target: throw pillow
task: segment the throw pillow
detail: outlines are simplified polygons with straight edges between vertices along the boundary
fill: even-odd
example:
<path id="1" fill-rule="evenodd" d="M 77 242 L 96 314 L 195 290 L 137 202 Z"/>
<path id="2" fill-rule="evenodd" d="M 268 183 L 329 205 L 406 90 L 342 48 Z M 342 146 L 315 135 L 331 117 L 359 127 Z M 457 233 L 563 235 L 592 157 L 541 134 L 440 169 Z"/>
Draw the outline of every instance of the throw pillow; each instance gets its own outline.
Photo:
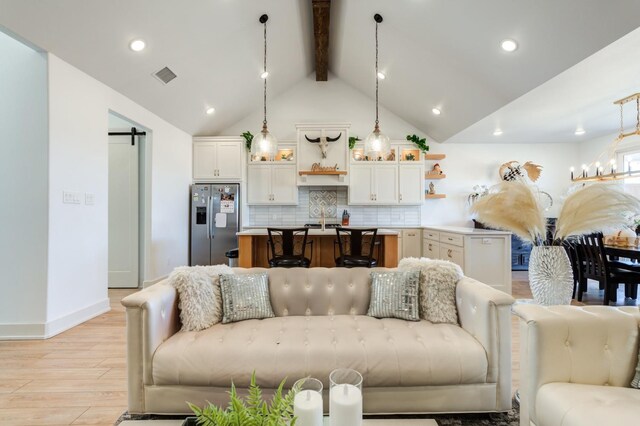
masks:
<path id="1" fill-rule="evenodd" d="M 633 388 L 640 389 L 640 353 L 639 351 L 638 358 L 638 363 L 636 367 L 636 372 L 634 377 L 630 385 Z"/>
<path id="2" fill-rule="evenodd" d="M 251 319 L 258 319 L 274 317 L 275 316 L 270 302 L 268 280 L 267 272 L 256 274 L 226 275 L 220 275 L 223 305 L 223 316 L 222 323 L 227 323 Z"/>
<path id="3" fill-rule="evenodd" d="M 183 331 L 200 331 L 220 322 L 222 318 L 222 300 L 219 281 L 219 274 L 233 274 L 233 270 L 228 265 L 214 265 L 209 266 L 179 267 L 174 269 L 168 278 L 169 282 L 178 292 L 178 305 Z"/>
<path id="4" fill-rule="evenodd" d="M 420 321 L 418 301 L 420 273 L 419 271 L 408 271 L 376 272 L 371 272 L 372 282 L 371 298 L 368 313 L 367 315 L 379 318 L 397 318 L 412 321 Z"/>
<path id="5" fill-rule="evenodd" d="M 400 261 L 398 269 L 403 270 L 420 270 L 420 314 L 421 318 L 434 323 L 443 323 L 458 324 L 458 316 L 456 302 L 456 287 L 457 283 L 464 275 L 461 269 L 458 265 L 448 261 L 440 260 L 434 260 L 426 258 L 405 258 Z"/>

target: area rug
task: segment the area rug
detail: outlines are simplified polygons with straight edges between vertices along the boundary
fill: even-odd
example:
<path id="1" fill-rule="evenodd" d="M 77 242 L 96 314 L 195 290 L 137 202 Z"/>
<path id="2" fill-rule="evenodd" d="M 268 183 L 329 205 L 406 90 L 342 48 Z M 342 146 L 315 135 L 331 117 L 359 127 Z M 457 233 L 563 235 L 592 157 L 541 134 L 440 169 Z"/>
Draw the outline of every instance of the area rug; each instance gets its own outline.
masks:
<path id="1" fill-rule="evenodd" d="M 510 411 L 503 413 L 475 414 L 453 414 L 431 415 L 415 415 L 393 416 L 365 416 L 365 418 L 378 419 L 435 419 L 439 426 L 519 426 L 519 408 L 518 404 L 514 399 L 513 407 Z M 126 420 L 156 420 L 183 419 L 185 416 L 169 416 L 147 415 L 131 415 L 125 413 L 116 421 L 115 426 Z"/>

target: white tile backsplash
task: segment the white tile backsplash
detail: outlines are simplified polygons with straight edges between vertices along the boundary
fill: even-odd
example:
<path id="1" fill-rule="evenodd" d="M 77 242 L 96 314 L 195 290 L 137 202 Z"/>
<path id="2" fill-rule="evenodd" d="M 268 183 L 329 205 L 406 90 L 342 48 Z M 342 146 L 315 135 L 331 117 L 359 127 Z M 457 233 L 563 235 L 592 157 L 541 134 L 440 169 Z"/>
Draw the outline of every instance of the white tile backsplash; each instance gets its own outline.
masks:
<path id="1" fill-rule="evenodd" d="M 311 218 L 309 214 L 309 189 L 316 189 L 337 190 L 337 216 L 336 220 L 340 221 L 343 210 L 347 210 L 351 213 L 350 224 L 354 226 L 421 226 L 421 206 L 347 206 L 348 195 L 346 187 L 299 187 L 299 204 L 295 206 L 248 206 L 249 212 L 249 226 L 278 226 L 301 225 L 318 222 L 318 218 Z"/>

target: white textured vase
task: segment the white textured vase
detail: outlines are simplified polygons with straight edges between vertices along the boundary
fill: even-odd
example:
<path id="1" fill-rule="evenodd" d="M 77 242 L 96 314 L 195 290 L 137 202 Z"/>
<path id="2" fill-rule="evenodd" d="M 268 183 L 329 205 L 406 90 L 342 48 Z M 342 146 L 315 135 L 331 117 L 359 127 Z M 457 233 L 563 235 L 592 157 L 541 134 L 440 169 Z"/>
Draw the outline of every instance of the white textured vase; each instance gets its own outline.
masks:
<path id="1" fill-rule="evenodd" d="M 531 253 L 529 264 L 529 278 L 531 290 L 533 294 L 534 302 L 544 306 L 557 305 L 567 305 L 571 302 L 573 290 L 573 273 L 568 255 L 563 246 L 534 246 Z"/>

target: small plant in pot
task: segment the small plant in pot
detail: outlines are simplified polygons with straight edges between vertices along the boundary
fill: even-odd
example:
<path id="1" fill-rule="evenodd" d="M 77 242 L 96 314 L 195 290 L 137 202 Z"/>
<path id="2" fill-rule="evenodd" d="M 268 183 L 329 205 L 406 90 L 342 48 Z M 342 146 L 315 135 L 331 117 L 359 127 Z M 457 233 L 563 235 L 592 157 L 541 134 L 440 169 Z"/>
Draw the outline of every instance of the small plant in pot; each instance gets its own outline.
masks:
<path id="1" fill-rule="evenodd" d="M 185 420 L 185 425 L 216 426 L 295 426 L 296 422 L 293 405 L 295 395 L 300 388 L 296 384 L 288 393 L 282 393 L 286 379 L 280 383 L 270 403 L 263 400 L 261 388 L 256 384 L 255 371 L 252 375 L 247 398 L 239 398 L 234 384 L 231 385 L 229 406 L 225 409 L 210 403 L 202 408 L 190 403 L 188 405 L 197 417 Z"/>
<path id="2" fill-rule="evenodd" d="M 250 151 L 251 149 L 252 141 L 254 137 L 254 136 L 250 131 L 246 131 L 241 134 L 241 135 L 245 140 L 245 145 L 247 150 Z"/>

